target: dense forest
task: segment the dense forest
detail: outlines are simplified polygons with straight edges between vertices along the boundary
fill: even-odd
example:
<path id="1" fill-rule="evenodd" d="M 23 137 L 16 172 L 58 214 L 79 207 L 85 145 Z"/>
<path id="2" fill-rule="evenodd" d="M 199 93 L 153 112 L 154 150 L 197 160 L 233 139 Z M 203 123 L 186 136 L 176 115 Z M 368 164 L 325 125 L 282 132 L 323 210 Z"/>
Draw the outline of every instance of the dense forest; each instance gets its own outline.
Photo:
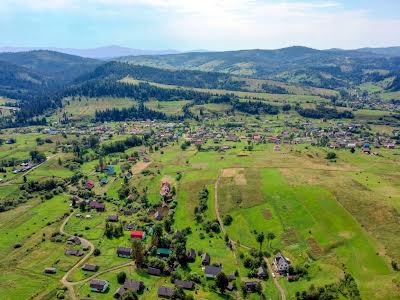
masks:
<path id="1" fill-rule="evenodd" d="M 112 121 L 118 121 L 139 120 L 144 120 L 148 119 L 153 120 L 157 119 L 160 120 L 166 120 L 167 116 L 163 113 L 159 112 L 146 108 L 142 102 L 141 102 L 138 107 L 134 107 L 119 109 L 109 109 L 102 111 L 96 111 L 95 116 L 95 121 L 99 122 Z"/>
<path id="2" fill-rule="evenodd" d="M 296 106 L 296 111 L 302 116 L 308 118 L 329 119 L 354 118 L 354 116 L 351 111 L 338 111 L 338 110 L 334 108 L 330 108 L 322 105 L 318 105 L 315 109 L 309 108 L 303 108 L 299 106 Z"/>
<path id="3" fill-rule="evenodd" d="M 244 102 L 238 101 L 234 101 L 233 106 L 234 109 L 238 111 L 250 114 L 256 115 L 264 113 L 268 114 L 275 115 L 279 113 L 279 108 L 270 104 L 261 102 L 262 101 L 250 101 Z"/>
<path id="4" fill-rule="evenodd" d="M 4 117 L 0 122 L 0 127 L 8 127 L 46 124 L 45 116 L 61 106 L 64 97 L 71 96 L 132 98 L 140 102 L 145 102 L 155 98 L 159 101 L 190 100 L 195 104 L 231 102 L 236 110 L 252 114 L 264 113 L 275 114 L 279 111 L 278 107 L 261 102 L 232 102 L 236 98 L 232 95 L 222 96 L 180 88 L 168 89 L 145 83 L 128 84 L 118 80 L 128 76 L 139 80 L 179 86 L 242 91 L 249 88 L 248 83 L 231 74 L 237 71 L 238 63 L 245 61 L 254 61 L 255 77 L 269 77 L 266 71 L 280 80 L 307 86 L 319 86 L 344 90 L 353 85 L 365 82 L 381 82 L 387 79 L 395 78 L 387 88 L 391 91 L 400 91 L 400 58 L 362 51 L 322 51 L 301 47 L 293 47 L 271 51 L 258 50 L 210 53 L 190 53 L 173 56 L 151 57 L 153 61 L 167 62 L 180 68 L 186 68 L 188 63 L 206 63 L 212 59 L 221 58 L 221 64 L 213 72 L 194 70 L 171 69 L 167 70 L 141 65 L 134 65 L 130 63 L 141 63 L 143 58 L 125 58 L 129 63 L 99 61 L 50 51 L 35 51 L 20 53 L 0 53 L 0 95 L 17 100 L 18 109 L 13 117 Z M 308 109 L 297 107 L 296 111 L 304 117 L 317 118 L 353 118 L 352 113 L 323 107 Z M 137 108 L 131 108 L 119 111 L 108 111 L 103 115 L 95 116 L 100 120 L 134 118 L 138 116 Z M 262 90 L 269 93 L 280 94 L 289 93 L 284 87 L 266 83 L 261 85 Z M 165 117 L 147 109 L 146 115 L 158 118 Z M 184 110 L 184 116 L 193 118 L 187 106 Z"/>
<path id="5" fill-rule="evenodd" d="M 75 82 L 79 82 L 96 79 L 107 79 L 118 80 L 128 76 L 139 80 L 148 81 L 165 84 L 182 86 L 186 87 L 207 88 L 233 90 L 243 90 L 243 87 L 247 84 L 243 81 L 235 80 L 231 75 L 227 74 L 212 72 L 205 72 L 185 70 L 168 70 L 143 66 L 133 65 L 125 63 L 114 62 L 110 62 L 96 68 L 93 72 L 80 77 Z"/>

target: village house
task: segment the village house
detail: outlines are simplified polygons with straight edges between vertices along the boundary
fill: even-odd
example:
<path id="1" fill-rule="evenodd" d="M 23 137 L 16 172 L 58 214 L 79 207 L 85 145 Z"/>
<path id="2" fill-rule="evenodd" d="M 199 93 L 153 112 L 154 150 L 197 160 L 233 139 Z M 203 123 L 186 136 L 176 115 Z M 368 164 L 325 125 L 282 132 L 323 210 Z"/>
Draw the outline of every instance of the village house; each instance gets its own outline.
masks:
<path id="1" fill-rule="evenodd" d="M 113 166 L 107 166 L 105 170 L 107 175 L 110 176 L 112 176 L 116 174 L 116 172 Z"/>
<path id="2" fill-rule="evenodd" d="M 171 298 L 174 292 L 174 289 L 172 287 L 162 286 L 158 288 L 158 296 L 164 298 Z"/>
<path id="3" fill-rule="evenodd" d="M 219 273 L 221 273 L 222 269 L 222 267 L 210 266 L 206 266 L 204 270 L 206 278 L 216 278 Z"/>
<path id="4" fill-rule="evenodd" d="M 268 277 L 268 274 L 264 266 L 263 265 L 259 267 L 257 271 L 257 277 L 260 279 L 264 279 Z"/>
<path id="5" fill-rule="evenodd" d="M 196 251 L 192 248 L 188 251 L 187 256 L 187 260 L 190 262 L 194 262 L 196 258 Z"/>
<path id="6" fill-rule="evenodd" d="M 370 144 L 369 143 L 365 143 L 362 148 L 362 152 L 365 154 L 371 154 Z"/>
<path id="7" fill-rule="evenodd" d="M 174 284 L 179 288 L 190 290 L 192 290 L 194 287 L 194 283 L 193 281 L 185 280 L 175 279 Z"/>
<path id="8" fill-rule="evenodd" d="M 96 271 L 100 268 L 99 267 L 98 265 L 89 264 L 85 264 L 82 266 L 82 270 L 84 271 L 93 272 L 98 272 Z"/>
<path id="9" fill-rule="evenodd" d="M 132 280 L 130 279 L 126 279 L 123 285 L 119 288 L 117 290 L 114 295 L 114 298 L 117 299 L 121 298 L 127 291 L 131 291 L 135 293 L 139 293 L 143 291 L 145 287 L 143 281 Z"/>
<path id="10" fill-rule="evenodd" d="M 90 190 L 94 188 L 95 184 L 96 183 L 92 180 L 87 180 L 85 184 L 86 188 Z"/>
<path id="11" fill-rule="evenodd" d="M 128 172 L 124 172 L 122 175 L 123 178 L 127 180 L 130 180 L 131 179 L 133 175 L 131 171 L 126 171 Z"/>
<path id="12" fill-rule="evenodd" d="M 160 269 L 152 267 L 148 267 L 147 272 L 150 275 L 156 276 L 160 276 L 162 272 Z"/>
<path id="13" fill-rule="evenodd" d="M 254 135 L 253 138 L 254 141 L 257 142 L 261 142 L 262 140 L 262 136 L 260 135 Z"/>
<path id="14" fill-rule="evenodd" d="M 203 253 L 201 256 L 202 261 L 202 265 L 206 265 L 206 266 L 210 264 L 210 255 L 207 253 Z"/>
<path id="15" fill-rule="evenodd" d="M 79 250 L 72 249 L 68 249 L 66 250 L 65 251 L 65 255 L 72 256 L 76 256 L 78 257 L 83 256 L 83 252 L 82 252 Z"/>
<path id="16" fill-rule="evenodd" d="M 108 221 L 111 222 L 118 222 L 119 220 L 119 219 L 118 215 L 109 215 L 108 217 Z"/>
<path id="17" fill-rule="evenodd" d="M 393 143 L 388 143 L 388 145 L 387 143 L 385 147 L 388 149 L 395 149 L 395 144 Z"/>
<path id="18" fill-rule="evenodd" d="M 154 215 L 154 217 L 157 221 L 161 221 L 163 217 L 162 213 L 160 211 L 156 211 Z"/>
<path id="19" fill-rule="evenodd" d="M 80 245 L 81 243 L 81 242 L 80 238 L 76 236 L 71 236 L 73 237 L 69 237 L 67 240 L 67 243 L 70 244 Z"/>
<path id="20" fill-rule="evenodd" d="M 105 205 L 106 204 L 95 201 L 91 201 L 90 204 L 90 208 L 96 210 L 98 212 L 104 212 L 105 210 Z"/>
<path id="21" fill-rule="evenodd" d="M 47 267 L 46 269 L 45 267 L 44 273 L 49 274 L 55 274 L 56 272 L 56 268 L 52 267 Z"/>
<path id="22" fill-rule="evenodd" d="M 98 292 L 103 293 L 108 289 L 109 285 L 108 281 L 104 280 L 92 279 L 90 283 L 90 290 L 94 292 Z"/>
<path id="23" fill-rule="evenodd" d="M 108 178 L 107 177 L 103 177 L 100 182 L 101 185 L 103 186 L 107 184 L 108 184 Z"/>
<path id="24" fill-rule="evenodd" d="M 170 186 L 169 182 L 164 181 L 164 183 L 163 181 L 161 187 L 160 191 L 160 195 L 163 197 L 166 197 L 170 192 L 171 187 Z"/>
<path id="25" fill-rule="evenodd" d="M 131 231 L 130 235 L 131 237 L 131 239 L 141 239 L 141 240 L 145 239 L 146 235 L 147 234 L 143 231 Z"/>
<path id="26" fill-rule="evenodd" d="M 245 288 L 248 292 L 252 292 L 256 291 L 259 284 L 259 282 L 255 281 L 246 281 L 248 282 L 244 282 L 244 286 Z"/>
<path id="27" fill-rule="evenodd" d="M 123 247 L 118 247 L 117 250 L 117 256 L 120 257 L 127 258 L 131 258 L 133 250 L 131 249 L 133 248 Z"/>
<path id="28" fill-rule="evenodd" d="M 156 252 L 158 256 L 165 257 L 169 257 L 171 253 L 171 250 L 166 248 L 157 248 L 157 252 Z"/>
<path id="29" fill-rule="evenodd" d="M 273 260 L 273 265 L 277 273 L 281 274 L 285 274 L 288 272 L 290 265 L 290 261 L 286 258 L 279 252 L 275 255 L 275 256 Z"/>
<path id="30" fill-rule="evenodd" d="M 235 284 L 231 282 L 230 281 L 226 289 L 229 291 L 233 291 L 235 288 Z"/>

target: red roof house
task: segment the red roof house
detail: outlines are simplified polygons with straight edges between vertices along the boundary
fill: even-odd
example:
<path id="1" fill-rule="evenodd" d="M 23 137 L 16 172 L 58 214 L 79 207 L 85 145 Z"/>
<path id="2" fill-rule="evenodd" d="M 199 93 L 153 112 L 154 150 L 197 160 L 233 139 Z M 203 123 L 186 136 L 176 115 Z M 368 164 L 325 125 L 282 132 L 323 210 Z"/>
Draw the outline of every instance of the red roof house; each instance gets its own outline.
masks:
<path id="1" fill-rule="evenodd" d="M 161 196 L 165 196 L 169 194 L 170 190 L 170 184 L 167 182 L 163 182 L 161 186 L 160 193 Z"/>
<path id="2" fill-rule="evenodd" d="M 131 239 L 144 239 L 145 237 L 145 232 L 143 231 L 131 231 Z"/>
<path id="3" fill-rule="evenodd" d="M 88 180 L 85 185 L 87 189 L 91 189 L 90 190 L 94 188 L 95 182 L 92 180 Z"/>

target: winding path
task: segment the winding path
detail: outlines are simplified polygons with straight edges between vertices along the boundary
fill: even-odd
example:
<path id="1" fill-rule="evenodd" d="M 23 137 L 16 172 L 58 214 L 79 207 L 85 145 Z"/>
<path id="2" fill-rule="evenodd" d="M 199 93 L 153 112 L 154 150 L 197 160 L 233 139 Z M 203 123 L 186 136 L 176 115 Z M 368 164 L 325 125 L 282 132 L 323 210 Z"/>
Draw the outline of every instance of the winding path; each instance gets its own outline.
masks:
<path id="1" fill-rule="evenodd" d="M 71 299 L 76 300 L 78 299 L 75 294 L 74 285 L 78 284 L 80 282 L 72 282 L 68 281 L 68 277 L 86 261 L 93 254 L 94 250 L 94 245 L 89 241 L 85 239 L 80 237 L 80 240 L 88 245 L 90 249 L 88 253 L 83 257 L 64 275 L 60 281 L 65 287 L 67 287 Z M 64 228 L 67 223 L 73 214 L 73 212 L 65 219 L 60 228 L 60 233 L 70 237 L 74 236 L 66 232 Z"/>
<path id="2" fill-rule="evenodd" d="M 217 219 L 220 224 L 221 229 L 225 236 L 227 234 L 226 230 L 222 221 L 219 210 L 218 197 L 218 186 L 221 178 L 221 174 L 219 174 L 217 179 L 215 183 L 214 194 L 214 202 L 215 212 Z M 286 295 L 285 291 L 281 286 L 278 281 L 276 277 L 272 276 L 273 270 L 271 265 L 267 257 L 264 257 L 264 260 L 266 263 L 270 274 L 276 287 L 280 293 L 281 297 L 280 296 L 281 300 L 286 300 Z M 236 242 L 234 241 L 229 237 L 230 242 L 232 246 L 232 249 L 235 250 L 236 246 Z M 250 250 L 251 248 L 247 246 L 240 244 L 239 245 L 239 246 L 245 249 Z"/>
<path id="3" fill-rule="evenodd" d="M 74 286 L 82 284 L 87 282 L 97 277 L 106 273 L 110 272 L 126 267 L 131 266 L 135 266 L 134 262 L 130 261 L 126 263 L 112 267 L 96 273 L 89 277 L 81 280 L 72 282 L 68 280 L 68 277 L 75 271 L 85 262 L 86 262 L 93 253 L 95 248 L 93 244 L 89 241 L 85 239 L 80 237 L 81 242 L 86 243 L 90 249 L 88 253 L 83 257 L 62 277 L 60 281 L 68 290 L 70 297 L 70 299 L 74 300 L 78 300 L 79 298 L 75 292 Z M 66 232 L 64 228 L 74 213 L 71 213 L 63 222 L 60 228 L 60 233 L 64 234 L 69 237 L 73 236 Z"/>

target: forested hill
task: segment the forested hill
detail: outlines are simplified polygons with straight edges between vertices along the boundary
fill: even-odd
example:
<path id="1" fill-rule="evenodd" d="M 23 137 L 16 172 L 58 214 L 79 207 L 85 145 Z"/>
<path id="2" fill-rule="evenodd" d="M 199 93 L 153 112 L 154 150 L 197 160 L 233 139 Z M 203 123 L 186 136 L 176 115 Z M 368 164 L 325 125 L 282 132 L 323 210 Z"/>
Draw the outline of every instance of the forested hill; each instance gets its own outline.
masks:
<path id="1" fill-rule="evenodd" d="M 3 96 L 14 99 L 25 99 L 37 93 L 39 90 L 46 89 L 46 87 L 56 84 L 52 79 L 46 76 L 37 73 L 29 69 L 13 64 L 6 62 L 0 61 L 0 96 Z"/>
<path id="2" fill-rule="evenodd" d="M 48 77 L 61 82 L 66 82 L 71 81 L 81 75 L 92 71 L 103 62 L 96 60 L 50 51 L 38 50 L 34 51 L 13 53 L 0 53 L 0 61 L 6 62 L 12 64 L 25 68 L 40 75 Z"/>
<path id="3" fill-rule="evenodd" d="M 125 63 L 116 62 L 112 61 L 102 65 L 97 68 L 92 72 L 86 74 L 76 79 L 75 83 L 91 80 L 98 80 L 102 79 L 119 80 L 129 76 L 139 80 L 148 81 L 165 84 L 183 86 L 188 87 L 207 88 L 234 90 L 239 90 L 244 87 L 244 82 L 236 79 L 232 76 L 228 74 L 212 72 L 206 72 L 186 70 L 169 70 L 145 66 L 133 65 Z"/>
<path id="4" fill-rule="evenodd" d="M 380 81 L 384 77 L 399 72 L 398 58 L 393 56 L 365 51 L 349 50 L 319 50 L 303 47 L 291 47 L 275 50 L 250 50 L 218 52 L 185 53 L 172 55 L 152 56 L 123 57 L 118 60 L 133 64 L 172 69 L 183 69 L 219 72 L 265 79 L 271 79 L 310 86 L 334 88 L 359 84 L 365 81 Z M 383 69 L 386 75 L 382 75 Z"/>
<path id="5" fill-rule="evenodd" d="M 48 95 L 62 88 L 81 75 L 92 71 L 103 62 L 95 60 L 49 51 L 29 51 L 31 52 L 9 53 L 0 53 L 0 96 L 4 96 L 18 100 L 24 100 L 33 101 L 38 95 Z"/>

